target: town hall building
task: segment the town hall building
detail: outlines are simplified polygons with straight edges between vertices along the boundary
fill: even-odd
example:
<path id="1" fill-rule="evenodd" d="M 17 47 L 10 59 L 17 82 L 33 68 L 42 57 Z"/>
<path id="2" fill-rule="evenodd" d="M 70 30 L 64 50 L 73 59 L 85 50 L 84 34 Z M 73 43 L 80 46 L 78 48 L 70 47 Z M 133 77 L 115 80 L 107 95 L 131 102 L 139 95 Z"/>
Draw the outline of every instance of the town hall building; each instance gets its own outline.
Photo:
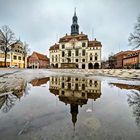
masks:
<path id="1" fill-rule="evenodd" d="M 59 42 L 50 47 L 49 51 L 50 55 L 50 67 L 53 68 L 71 68 L 88 69 L 96 69 L 101 68 L 101 52 L 102 46 L 101 42 L 100 42 L 95 39 L 91 41 L 89 41 L 88 36 L 83 33 L 84 32 L 79 33 L 78 16 L 77 18 L 76 11 L 75 10 L 74 15 L 72 20 L 73 22 L 71 26 L 71 34 L 69 35 L 67 34 L 63 37 L 59 39 Z"/>

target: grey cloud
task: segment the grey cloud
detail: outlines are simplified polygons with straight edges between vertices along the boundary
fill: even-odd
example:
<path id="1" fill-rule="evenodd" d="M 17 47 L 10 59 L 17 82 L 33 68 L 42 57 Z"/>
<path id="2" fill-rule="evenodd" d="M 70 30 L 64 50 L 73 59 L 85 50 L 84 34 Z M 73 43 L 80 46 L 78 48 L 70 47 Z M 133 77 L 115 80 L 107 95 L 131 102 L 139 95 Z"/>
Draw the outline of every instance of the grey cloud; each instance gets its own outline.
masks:
<path id="1" fill-rule="evenodd" d="M 87 34 L 91 39 L 91 35 L 95 37 L 102 42 L 103 46 L 103 56 L 107 56 L 111 51 L 115 52 L 119 51 L 119 45 L 121 50 L 132 49 L 128 44 L 127 40 L 130 32 L 132 32 L 135 21 L 136 23 L 136 18 L 140 12 L 139 8 L 140 2 L 139 0 L 116 0 L 118 1 L 110 0 L 67 0 L 39 0 L 41 1 L 35 0 L 0 0 L 0 26 L 7 24 L 11 27 L 18 37 L 19 36 L 30 44 L 31 50 L 35 50 L 44 53 L 48 53 L 49 46 L 54 44 L 58 39 L 60 37 L 66 34 L 66 33 L 70 33 L 70 28 L 75 5 L 77 8 L 77 13 L 79 20 L 80 30 Z M 93 27 L 94 29 L 93 35 L 91 33 Z"/>

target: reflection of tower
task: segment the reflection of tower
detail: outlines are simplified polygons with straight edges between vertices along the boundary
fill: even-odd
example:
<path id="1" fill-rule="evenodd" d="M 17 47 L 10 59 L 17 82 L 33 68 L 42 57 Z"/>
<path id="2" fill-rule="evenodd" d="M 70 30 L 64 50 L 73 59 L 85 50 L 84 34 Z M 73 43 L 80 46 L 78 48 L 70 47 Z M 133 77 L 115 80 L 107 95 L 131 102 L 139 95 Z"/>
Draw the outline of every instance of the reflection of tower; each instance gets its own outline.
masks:
<path id="1" fill-rule="evenodd" d="M 66 105 L 69 104 L 70 106 L 70 111 L 72 118 L 72 120 L 71 118 L 74 128 L 74 132 L 75 130 L 75 125 L 77 121 L 78 110 L 78 106 L 82 106 L 87 104 L 88 99 L 94 99 L 92 100 L 96 101 L 96 99 L 100 98 L 101 94 L 101 83 L 102 82 L 93 80 L 89 79 L 86 79 L 77 77 L 61 76 L 63 77 L 55 76 L 51 77 L 50 78 L 50 83 L 49 88 L 50 92 L 54 94 L 54 95 L 58 95 L 59 101 L 61 101 L 65 103 Z M 93 101 L 92 103 L 92 111 L 93 109 Z"/>
<path id="2" fill-rule="evenodd" d="M 74 125 L 74 128 L 77 121 L 78 109 L 78 105 L 76 104 L 70 104 L 70 112 L 72 116 L 73 127 Z"/>

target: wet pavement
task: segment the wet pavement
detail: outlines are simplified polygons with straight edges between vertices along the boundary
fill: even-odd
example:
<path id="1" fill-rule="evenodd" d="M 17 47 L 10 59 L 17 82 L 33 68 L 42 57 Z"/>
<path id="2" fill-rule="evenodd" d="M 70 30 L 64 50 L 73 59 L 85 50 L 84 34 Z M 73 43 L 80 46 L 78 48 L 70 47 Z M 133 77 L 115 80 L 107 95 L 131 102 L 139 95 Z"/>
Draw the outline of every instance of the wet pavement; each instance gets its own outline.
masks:
<path id="1" fill-rule="evenodd" d="M 40 79 L 35 79 L 28 83 L 26 88 L 24 92 L 19 94 L 14 94 L 10 93 L 2 96 L 0 96 L 0 139 L 3 140 L 44 140 L 101 140 L 139 140 L 140 136 L 140 83 L 134 84 L 129 84 L 125 80 L 121 84 L 119 80 L 112 81 L 114 79 L 105 80 L 98 78 L 88 78 L 62 75 L 60 76 L 55 76 L 47 77 Z"/>

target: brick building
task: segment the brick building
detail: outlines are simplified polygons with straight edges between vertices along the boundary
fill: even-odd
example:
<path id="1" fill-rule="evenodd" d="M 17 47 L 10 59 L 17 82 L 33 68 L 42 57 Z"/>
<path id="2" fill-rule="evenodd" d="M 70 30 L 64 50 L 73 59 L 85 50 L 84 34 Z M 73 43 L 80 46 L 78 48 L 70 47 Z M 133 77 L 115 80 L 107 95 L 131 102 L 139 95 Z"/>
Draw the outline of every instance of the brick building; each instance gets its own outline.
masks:
<path id="1" fill-rule="evenodd" d="M 124 68 L 123 67 L 123 58 L 128 55 L 128 54 L 132 52 L 133 51 L 122 51 L 116 54 L 115 55 L 116 65 L 115 63 L 115 68 L 120 69 Z"/>
<path id="2" fill-rule="evenodd" d="M 37 52 L 33 52 L 31 56 L 29 56 L 27 60 L 28 62 L 28 68 L 33 68 L 31 69 L 40 68 L 48 68 L 49 66 L 49 58 L 45 55 L 41 54 Z"/>
<path id="3" fill-rule="evenodd" d="M 126 55 L 123 59 L 123 67 L 126 68 L 140 68 L 140 50 L 135 50 L 137 51 L 133 51 Z"/>

